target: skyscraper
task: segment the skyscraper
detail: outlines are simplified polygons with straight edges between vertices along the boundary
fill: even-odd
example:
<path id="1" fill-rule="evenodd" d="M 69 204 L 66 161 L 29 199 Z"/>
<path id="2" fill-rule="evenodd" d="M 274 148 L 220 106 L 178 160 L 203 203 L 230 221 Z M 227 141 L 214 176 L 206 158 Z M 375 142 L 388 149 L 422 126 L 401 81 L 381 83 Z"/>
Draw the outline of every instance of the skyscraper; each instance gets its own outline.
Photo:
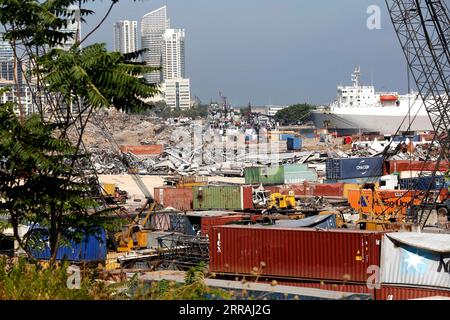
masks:
<path id="1" fill-rule="evenodd" d="M 114 30 L 114 51 L 120 52 L 124 54 L 136 51 L 138 49 L 137 40 L 137 21 L 122 20 L 115 23 L 113 28 Z"/>
<path id="2" fill-rule="evenodd" d="M 147 51 L 143 53 L 143 60 L 148 66 L 157 67 L 162 66 L 162 51 L 163 35 L 170 26 L 170 22 L 167 16 L 166 5 L 160 8 L 148 13 L 142 17 L 141 24 L 141 49 L 147 49 Z M 159 83 L 163 81 L 163 71 L 161 70 L 144 75 L 146 80 L 153 83 Z"/>
<path id="3" fill-rule="evenodd" d="M 162 51 L 163 63 L 162 62 L 163 68 L 164 80 L 172 79 L 177 78 L 185 78 L 185 52 L 184 48 L 185 38 L 185 33 L 184 29 L 167 29 L 163 35 Z"/>
<path id="4" fill-rule="evenodd" d="M 17 59 L 17 82 L 16 84 L 14 73 L 14 53 L 12 47 L 8 41 L 4 41 L 2 36 L 0 33 L 0 89 L 3 88 L 8 87 L 10 91 L 3 92 L 0 96 L 0 103 L 12 102 L 16 102 L 14 110 L 19 115 L 19 101 L 22 106 L 25 113 L 28 114 L 34 112 L 31 93 L 29 86 L 25 82 L 23 70 L 23 65 L 21 61 Z"/>
<path id="5" fill-rule="evenodd" d="M 78 7 L 74 5 L 69 7 L 69 10 L 73 11 L 71 13 L 73 16 L 69 18 L 74 20 L 73 21 L 69 21 L 66 28 L 62 28 L 61 31 L 63 32 L 70 33 L 72 36 L 67 39 L 63 44 L 63 45 L 58 47 L 60 48 L 67 51 L 71 49 L 71 48 L 75 43 L 76 41 L 80 41 L 81 39 L 81 18 L 80 11 Z"/>

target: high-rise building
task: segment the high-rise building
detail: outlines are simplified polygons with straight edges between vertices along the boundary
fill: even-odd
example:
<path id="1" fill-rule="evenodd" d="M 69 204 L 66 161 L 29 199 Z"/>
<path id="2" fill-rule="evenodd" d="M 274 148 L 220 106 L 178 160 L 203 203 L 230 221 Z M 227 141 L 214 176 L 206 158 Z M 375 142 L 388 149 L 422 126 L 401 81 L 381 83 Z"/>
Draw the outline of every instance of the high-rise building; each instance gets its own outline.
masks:
<path id="1" fill-rule="evenodd" d="M 181 78 L 176 78 L 172 79 L 168 79 L 164 81 L 165 87 L 165 101 L 167 105 L 172 108 L 188 109 L 191 105 L 190 100 L 190 80 Z"/>
<path id="2" fill-rule="evenodd" d="M 31 90 L 26 83 L 24 79 L 23 66 L 19 59 L 17 62 L 17 82 L 16 84 L 14 73 L 14 53 L 12 47 L 8 41 L 4 41 L 0 33 L 0 89 L 8 87 L 10 91 L 6 91 L 0 94 L 0 103 L 12 102 L 16 102 L 14 111 L 19 115 L 19 101 L 22 106 L 25 114 L 29 114 L 35 111 L 33 107 Z"/>
<path id="3" fill-rule="evenodd" d="M 114 32 L 114 51 L 120 52 L 124 54 L 136 51 L 138 49 L 137 40 L 137 21 L 122 20 L 115 23 L 113 28 Z"/>
<path id="4" fill-rule="evenodd" d="M 148 13 L 141 18 L 141 49 L 147 49 L 147 51 L 143 53 L 142 59 L 148 66 L 157 67 L 162 66 L 162 51 L 163 35 L 170 26 L 170 22 L 167 16 L 166 5 L 160 8 Z M 159 83 L 163 81 L 163 70 L 157 71 L 145 75 L 145 79 L 149 82 L 154 83 Z"/>
<path id="5" fill-rule="evenodd" d="M 73 17 L 70 18 L 71 19 L 73 18 L 73 21 L 69 21 L 69 22 L 66 27 L 61 29 L 62 32 L 70 33 L 72 36 L 67 39 L 63 44 L 62 46 L 59 46 L 59 48 L 69 51 L 73 45 L 74 45 L 76 41 L 81 41 L 81 17 L 79 8 L 76 6 L 70 6 L 69 8 L 72 12 Z"/>
<path id="6" fill-rule="evenodd" d="M 179 78 L 185 78 L 185 51 L 184 47 L 185 39 L 185 33 L 184 29 L 167 29 L 163 35 L 162 52 L 163 62 L 162 64 L 163 68 L 164 80 Z"/>

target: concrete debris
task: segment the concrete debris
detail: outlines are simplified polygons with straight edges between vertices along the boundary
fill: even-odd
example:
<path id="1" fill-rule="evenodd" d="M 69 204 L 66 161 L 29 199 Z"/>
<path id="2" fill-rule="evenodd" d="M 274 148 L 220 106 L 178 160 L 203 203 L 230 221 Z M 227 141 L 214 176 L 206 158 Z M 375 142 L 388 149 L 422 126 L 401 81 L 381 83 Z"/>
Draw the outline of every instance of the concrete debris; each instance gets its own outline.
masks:
<path id="1" fill-rule="evenodd" d="M 343 143 L 341 138 L 337 138 L 330 135 L 324 136 L 303 137 L 303 146 L 301 151 L 287 151 L 286 141 L 280 141 L 278 135 L 266 130 L 259 130 L 259 136 L 254 129 L 243 128 L 219 128 L 189 119 L 170 119 L 163 123 L 158 119 L 149 116 L 118 114 L 102 116 L 96 115 L 87 126 L 83 141 L 91 160 L 83 163 L 85 170 L 94 169 L 99 174 L 119 174 L 128 172 L 131 166 L 136 173 L 151 175 L 177 174 L 184 175 L 202 175 L 243 176 L 244 167 L 259 165 L 306 163 L 322 176 L 325 171 L 325 162 L 327 158 L 372 157 L 386 154 L 386 160 L 422 160 L 426 158 L 430 142 L 425 141 L 389 139 L 385 137 L 355 136 L 351 137 L 351 144 Z M 122 153 L 117 149 L 133 150 L 141 146 L 148 146 L 152 144 L 164 146 L 162 153 L 149 155 L 141 154 L 137 155 L 130 152 Z M 439 147 L 436 142 L 430 156 L 430 161 L 437 158 Z M 124 157 L 129 165 L 128 168 L 123 162 Z M 124 146 L 137 146 L 133 148 L 124 148 Z"/>

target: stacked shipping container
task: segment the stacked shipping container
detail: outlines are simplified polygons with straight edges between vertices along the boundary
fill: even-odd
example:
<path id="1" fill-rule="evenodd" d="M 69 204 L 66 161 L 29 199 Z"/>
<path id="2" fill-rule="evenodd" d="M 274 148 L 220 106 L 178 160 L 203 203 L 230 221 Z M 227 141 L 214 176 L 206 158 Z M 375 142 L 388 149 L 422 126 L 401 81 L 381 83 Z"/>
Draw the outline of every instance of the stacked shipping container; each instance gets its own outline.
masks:
<path id="1" fill-rule="evenodd" d="M 192 188 L 182 187 L 184 188 L 166 187 L 155 187 L 154 190 L 154 195 L 155 201 L 165 207 L 172 207 L 179 210 L 184 211 L 189 211 L 193 209 L 193 193 Z"/>
<path id="2" fill-rule="evenodd" d="M 292 164 L 288 165 L 269 167 L 248 167 L 244 169 L 245 179 L 245 184 L 260 185 L 258 184 L 267 185 L 278 185 L 300 183 L 304 181 L 318 181 L 317 173 L 313 170 L 309 169 L 306 164 Z"/>
<path id="3" fill-rule="evenodd" d="M 326 179 L 345 179 L 358 178 L 373 177 L 382 176 L 383 172 L 383 157 L 372 157 L 368 158 L 348 158 L 326 159 Z"/>
<path id="4" fill-rule="evenodd" d="M 368 279 L 367 268 L 372 265 L 380 266 L 380 249 L 382 232 L 330 230 L 326 231 L 319 231 L 308 229 L 297 229 L 262 227 L 240 226 L 218 226 L 211 229 L 210 236 L 210 271 L 215 273 L 238 274 L 250 274 L 256 270 L 263 276 L 267 276 L 302 279 L 322 279 L 352 282 L 364 282 Z"/>
<path id="5" fill-rule="evenodd" d="M 195 187 L 192 189 L 193 193 L 193 210 L 242 210 L 253 209 L 253 186 L 205 186 L 203 187 Z"/>

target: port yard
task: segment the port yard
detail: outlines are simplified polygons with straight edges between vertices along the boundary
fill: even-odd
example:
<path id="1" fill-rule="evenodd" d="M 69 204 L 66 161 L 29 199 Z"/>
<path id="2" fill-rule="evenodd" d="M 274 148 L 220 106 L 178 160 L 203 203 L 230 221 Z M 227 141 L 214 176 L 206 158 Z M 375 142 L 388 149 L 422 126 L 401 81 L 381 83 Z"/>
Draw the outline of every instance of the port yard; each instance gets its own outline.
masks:
<path id="1" fill-rule="evenodd" d="M 170 29 L 166 5 L 142 17 L 142 44 L 156 47 L 110 53 L 103 44 L 81 46 L 80 25 L 87 10 L 65 8 L 67 3 L 46 3 L 2 4 L 1 62 L 3 71 L 0 92 L 0 298 L 55 298 L 146 299 L 317 300 L 395 300 L 450 299 L 450 142 L 448 8 L 442 1 L 385 2 L 408 67 L 408 93 L 376 92 L 374 85 L 362 85 L 360 65 L 352 72 L 352 85 L 338 85 L 336 99 L 328 105 L 301 104 L 234 107 L 220 89 L 220 101 L 204 105 L 190 90 L 190 80 L 184 76 L 184 29 Z M 73 35 L 57 35 L 72 14 L 78 25 Z M 114 47 L 120 39 L 119 29 L 132 21 L 119 21 L 114 26 Z M 113 1 L 104 18 L 86 37 L 98 30 L 118 1 Z M 167 68 L 155 66 L 147 53 L 162 55 L 156 58 Z M 74 44 L 65 43 L 73 37 Z"/>
<path id="2" fill-rule="evenodd" d="M 100 133 L 87 131 L 87 145 L 94 153 L 94 159 L 107 154 L 103 159 L 111 164 L 94 163 L 98 168 L 107 167 L 106 174 L 98 174 L 103 194 L 113 198 L 120 217 L 138 228 L 123 239 L 104 234 L 98 239 L 91 237 L 77 247 L 61 247 L 57 258 L 78 263 L 94 262 L 103 264 L 104 278 L 117 279 L 138 274 L 143 282 L 166 281 L 184 282 L 179 273 L 203 262 L 207 265 L 205 283 L 209 286 L 235 292 L 249 292 L 255 297 L 317 299 L 411 299 L 450 295 L 448 272 L 419 279 L 413 276 L 400 276 L 406 259 L 396 247 L 405 243 L 404 252 L 412 251 L 419 261 L 430 261 L 430 268 L 446 270 L 450 251 L 450 226 L 447 207 L 431 210 L 421 233 L 415 233 L 417 226 L 407 207 L 412 200 L 419 201 L 422 191 L 429 186 L 443 198 L 448 197 L 448 163 L 440 163 L 436 172 L 434 158 L 437 145 L 430 149 L 432 135 L 427 133 L 405 136 L 400 140 L 390 136 L 357 135 L 344 137 L 318 130 L 307 136 L 301 134 L 302 127 L 293 126 L 289 135 L 268 129 L 269 142 L 276 141 L 276 151 L 270 151 L 275 163 L 263 154 L 256 153 L 244 162 L 235 162 L 234 171 L 221 171 L 224 163 L 215 162 L 216 169 L 208 174 L 199 175 L 205 162 L 193 167 L 194 160 L 186 145 L 173 144 L 164 131 L 153 133 L 151 142 L 162 142 L 156 148 L 142 143 L 139 139 L 126 142 L 137 144 L 120 145 L 120 150 L 134 159 L 135 165 L 152 163 L 153 167 L 168 161 L 172 163 L 161 172 L 146 171 L 144 165 L 137 170 L 123 168 L 114 152 L 107 153 L 108 146 L 88 137 Z M 439 252 L 443 264 L 431 266 L 430 252 Z M 293 136 L 303 145 L 290 153 L 288 142 Z M 232 150 L 244 150 L 249 144 L 242 138 L 242 145 L 237 142 L 231 146 Z M 49 259 L 49 250 L 32 253 L 40 260 Z M 401 150 L 386 156 L 381 151 L 389 144 L 391 150 Z M 373 268 L 378 268 L 381 278 L 370 278 Z M 145 208 L 149 190 L 154 206 Z M 194 130 L 198 123 L 192 123 L 182 130 Z M 136 132 L 135 137 L 147 137 L 142 132 Z M 428 151 L 432 161 L 423 161 Z M 117 199 L 117 189 L 126 197 Z M 105 121 L 117 121 L 117 114 Z M 417 235 L 417 239 L 407 240 L 409 235 Z M 252 144 L 259 152 L 259 141 Z M 220 149 L 225 154 L 231 151 Z"/>

